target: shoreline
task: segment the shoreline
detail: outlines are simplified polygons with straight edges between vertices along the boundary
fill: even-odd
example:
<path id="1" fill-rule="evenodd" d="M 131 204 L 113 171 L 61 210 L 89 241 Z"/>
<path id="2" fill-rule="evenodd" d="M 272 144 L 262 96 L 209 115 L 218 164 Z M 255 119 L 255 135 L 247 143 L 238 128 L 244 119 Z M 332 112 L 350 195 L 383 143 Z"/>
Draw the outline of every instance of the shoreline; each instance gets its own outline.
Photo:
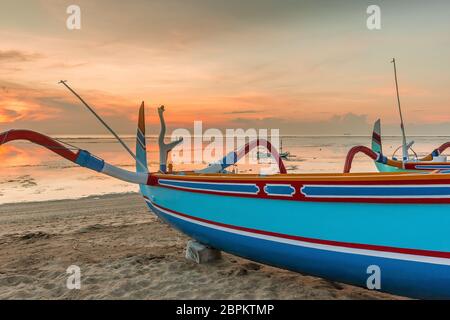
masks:
<path id="1" fill-rule="evenodd" d="M 185 259 L 185 246 L 188 238 L 161 221 L 151 213 L 138 193 L 125 193 L 83 197 L 79 199 L 58 200 L 5 204 L 0 205 L 0 299 L 406 299 L 395 296 L 275 268 L 224 253 L 221 260 L 206 264 L 198 265 Z M 72 265 L 80 266 L 81 273 L 81 290 L 70 290 L 66 288 L 67 268 Z"/>
<path id="2" fill-rule="evenodd" d="M 140 195 L 140 193 L 136 191 L 137 192 L 117 192 L 98 194 L 92 194 L 90 195 L 71 198 L 53 199 L 49 200 L 25 201 L 10 202 L 0 203 L 0 211 L 3 205 L 4 206 L 24 205 L 28 204 L 32 205 L 44 203 L 49 203 L 49 204 L 57 202 L 66 202 L 82 200 L 87 199 L 85 200 L 94 199 L 105 199 L 123 196 L 132 195 Z"/>

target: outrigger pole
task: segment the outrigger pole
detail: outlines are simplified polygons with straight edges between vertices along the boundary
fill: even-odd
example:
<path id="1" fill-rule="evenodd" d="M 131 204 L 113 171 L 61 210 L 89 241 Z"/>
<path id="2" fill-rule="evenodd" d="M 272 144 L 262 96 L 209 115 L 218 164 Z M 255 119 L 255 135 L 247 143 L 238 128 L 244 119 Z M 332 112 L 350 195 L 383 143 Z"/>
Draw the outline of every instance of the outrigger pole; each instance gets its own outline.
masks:
<path id="1" fill-rule="evenodd" d="M 391 62 L 394 66 L 394 71 L 396 90 L 397 98 L 399 114 L 400 114 L 401 125 L 402 137 L 402 151 L 403 161 L 407 161 L 408 159 L 408 148 L 406 138 L 405 130 L 402 113 L 400 101 L 397 76 L 396 63 L 395 58 L 394 57 Z"/>
<path id="2" fill-rule="evenodd" d="M 72 92 L 88 109 L 110 132 L 126 150 L 134 159 L 142 165 L 142 164 L 136 157 L 136 156 L 130 149 L 123 141 L 107 123 L 95 112 L 93 108 L 88 105 L 83 99 L 83 98 L 76 93 L 66 82 L 68 81 L 66 80 L 61 80 L 59 83 L 63 84 L 66 88 Z M 142 104 L 144 103 L 143 101 Z"/>

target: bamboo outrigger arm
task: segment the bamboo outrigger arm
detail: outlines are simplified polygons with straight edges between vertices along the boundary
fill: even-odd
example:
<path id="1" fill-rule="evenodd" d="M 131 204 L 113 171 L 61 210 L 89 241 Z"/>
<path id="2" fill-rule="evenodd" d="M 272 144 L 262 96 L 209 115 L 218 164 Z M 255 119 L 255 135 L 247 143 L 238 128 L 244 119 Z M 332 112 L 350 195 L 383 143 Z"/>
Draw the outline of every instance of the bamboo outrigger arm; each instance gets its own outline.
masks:
<path id="1" fill-rule="evenodd" d="M 450 142 L 446 142 L 436 149 L 434 150 L 428 155 L 418 160 L 423 161 L 431 161 L 433 158 L 434 157 L 441 155 L 446 149 L 450 148 Z"/>
<path id="2" fill-rule="evenodd" d="M 368 156 L 373 160 L 380 163 L 399 168 L 403 168 L 403 162 L 394 160 L 388 158 L 381 153 L 375 152 L 369 148 L 365 146 L 356 146 L 351 148 L 348 153 L 346 157 L 343 173 L 349 173 L 351 169 L 352 164 L 355 154 L 362 153 Z"/>
<path id="3" fill-rule="evenodd" d="M 203 169 L 195 171 L 197 173 L 219 173 L 228 167 L 235 164 L 249 153 L 253 149 L 259 146 L 265 147 L 275 160 L 278 166 L 279 173 L 283 174 L 287 173 L 284 163 L 280 155 L 277 150 L 269 141 L 265 139 L 261 139 L 257 138 L 257 139 L 250 141 L 237 151 L 233 151 L 229 153 L 221 160 L 217 162 L 211 164 L 207 167 Z"/>
<path id="4" fill-rule="evenodd" d="M 127 182 L 138 184 L 149 184 L 150 174 L 129 171 L 110 164 L 92 154 L 88 151 L 79 149 L 75 150 L 70 149 L 61 143 L 52 138 L 37 132 L 29 130 L 10 130 L 0 134 L 0 145 L 16 140 L 25 140 L 42 146 L 68 160 L 78 165 L 104 174 Z"/>

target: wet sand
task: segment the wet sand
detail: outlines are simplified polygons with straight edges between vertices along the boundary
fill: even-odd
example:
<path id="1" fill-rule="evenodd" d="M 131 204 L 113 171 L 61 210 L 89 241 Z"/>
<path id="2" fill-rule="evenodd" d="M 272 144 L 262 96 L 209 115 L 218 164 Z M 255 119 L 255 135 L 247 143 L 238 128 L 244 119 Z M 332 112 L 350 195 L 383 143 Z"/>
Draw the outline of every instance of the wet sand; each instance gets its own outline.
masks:
<path id="1" fill-rule="evenodd" d="M 224 253 L 222 259 L 213 263 L 198 265 L 183 258 L 187 237 L 167 226 L 150 213 L 139 195 L 132 193 L 79 199 L 4 205 L 0 205 L 0 299 L 400 299 L 394 296 L 262 265 Z M 69 290 L 66 286 L 67 275 L 66 270 L 72 264 L 81 268 L 81 290 Z"/>

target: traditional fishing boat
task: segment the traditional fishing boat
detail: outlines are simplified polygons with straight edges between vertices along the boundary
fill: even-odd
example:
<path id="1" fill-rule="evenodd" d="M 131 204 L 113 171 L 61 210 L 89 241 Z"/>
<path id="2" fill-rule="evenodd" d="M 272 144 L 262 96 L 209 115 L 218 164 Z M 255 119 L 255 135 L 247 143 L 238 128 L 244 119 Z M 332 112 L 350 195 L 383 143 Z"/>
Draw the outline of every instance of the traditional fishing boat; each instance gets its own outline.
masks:
<path id="1" fill-rule="evenodd" d="M 400 119 L 400 125 L 402 136 L 402 144 L 395 150 L 390 158 L 383 154 L 381 132 L 381 119 L 375 121 L 372 134 L 372 138 L 371 149 L 363 146 L 356 146 L 349 151 L 346 161 L 344 171 L 346 174 L 350 171 L 352 162 L 354 157 L 357 153 L 363 153 L 373 159 L 376 167 L 379 172 L 404 172 L 425 171 L 450 171 L 450 162 L 447 161 L 447 156 L 443 154 L 450 146 L 450 142 L 446 142 L 426 156 L 419 158 L 417 154 L 412 147 L 415 141 L 407 142 L 403 117 L 400 101 L 398 86 L 396 62 L 393 58 L 394 73 L 395 79 L 398 108 Z M 400 160 L 395 154 L 401 149 L 402 153 Z"/>
<path id="2" fill-rule="evenodd" d="M 346 173 L 288 174 L 278 153 L 268 142 L 257 140 L 246 144 L 242 149 L 230 153 L 219 161 L 199 171 L 168 172 L 166 166 L 168 153 L 179 141 L 168 144 L 164 143 L 165 126 L 162 107 L 158 109 L 162 129 L 159 137 L 160 157 L 160 168 L 158 172 L 149 172 L 147 165 L 144 110 L 143 104 L 140 108 L 136 142 L 136 172 L 128 171 L 112 165 L 84 150 L 72 151 L 62 143 L 42 134 L 27 130 L 11 130 L 0 134 L 0 144 L 22 139 L 42 146 L 78 165 L 127 182 L 138 184 L 146 204 L 158 217 L 190 237 L 208 246 L 263 263 L 332 280 L 366 287 L 372 276 L 379 276 L 379 289 L 386 292 L 419 298 L 450 298 L 450 174 L 432 172 L 420 174 L 402 172 L 382 173 Z M 227 173 L 226 168 L 235 163 L 252 149 L 261 145 L 266 146 L 278 164 L 280 174 L 268 175 Z"/>
<path id="3" fill-rule="evenodd" d="M 283 151 L 283 143 L 281 138 L 280 141 L 280 145 L 279 154 L 280 158 L 284 160 L 288 160 L 289 157 L 291 157 L 291 155 L 289 151 Z M 272 158 L 272 154 L 270 152 L 262 151 L 257 151 L 257 159 L 267 159 Z"/>
<path id="4" fill-rule="evenodd" d="M 355 146 L 348 152 L 345 163 L 344 173 L 350 172 L 354 156 L 359 153 L 365 154 L 373 160 L 376 167 L 379 172 L 407 172 L 430 171 L 439 171 L 443 173 L 450 173 L 450 163 L 447 159 L 447 156 L 443 154 L 450 146 L 450 142 L 443 143 L 443 144 L 424 157 L 419 157 L 416 152 L 412 149 L 413 141 L 395 149 L 391 157 L 387 157 L 383 153 L 381 133 L 381 122 L 379 118 L 375 123 L 372 135 L 372 139 L 371 148 L 363 146 Z M 406 156 L 403 156 L 400 161 L 396 156 L 397 150 L 402 149 L 407 150 Z M 411 150 L 412 154 L 408 151 Z"/>

